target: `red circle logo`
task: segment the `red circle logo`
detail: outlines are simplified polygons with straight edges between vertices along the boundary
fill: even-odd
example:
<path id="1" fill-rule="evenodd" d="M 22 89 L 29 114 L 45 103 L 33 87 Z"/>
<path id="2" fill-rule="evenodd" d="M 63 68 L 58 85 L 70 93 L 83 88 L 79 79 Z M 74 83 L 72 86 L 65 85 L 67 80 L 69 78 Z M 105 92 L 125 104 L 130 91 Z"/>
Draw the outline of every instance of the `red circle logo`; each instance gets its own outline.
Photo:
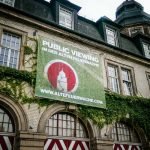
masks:
<path id="1" fill-rule="evenodd" d="M 75 92 L 78 86 L 78 79 L 77 74 L 75 70 L 71 65 L 64 61 L 60 60 L 53 60 L 51 61 L 45 66 L 44 73 L 52 87 L 60 91 L 65 92 Z"/>

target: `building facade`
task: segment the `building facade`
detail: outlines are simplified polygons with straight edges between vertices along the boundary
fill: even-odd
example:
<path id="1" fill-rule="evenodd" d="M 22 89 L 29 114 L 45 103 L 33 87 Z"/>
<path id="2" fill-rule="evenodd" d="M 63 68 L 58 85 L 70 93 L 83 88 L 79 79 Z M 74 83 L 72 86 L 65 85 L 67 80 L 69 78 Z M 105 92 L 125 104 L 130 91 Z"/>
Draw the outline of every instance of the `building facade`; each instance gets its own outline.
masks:
<path id="1" fill-rule="evenodd" d="M 116 20 L 113 21 L 106 17 L 101 17 L 96 23 L 78 15 L 80 7 L 66 0 L 52 0 L 49 2 L 42 0 L 2 0 L 0 3 L 0 38 L 1 42 L 0 49 L 0 67 L 1 71 L 0 76 L 0 149 L 5 150 L 67 150 L 141 150 L 149 150 L 149 145 L 150 135 L 148 132 L 150 129 L 149 125 L 150 85 L 150 15 L 144 12 L 142 5 L 133 0 L 124 1 L 117 9 L 116 14 Z M 81 102 L 69 101 L 72 97 L 62 98 L 54 94 L 49 97 L 45 96 L 50 91 L 44 91 L 42 95 L 35 94 L 37 91 L 37 86 L 41 87 L 46 80 L 39 75 L 40 69 L 36 70 L 39 66 L 50 57 L 63 60 L 63 70 L 60 64 L 55 69 L 61 68 L 57 74 L 57 82 L 52 82 L 51 75 L 50 69 L 41 70 L 41 74 L 49 71 L 48 79 L 50 83 L 49 88 L 55 88 L 63 93 L 71 93 L 75 90 L 74 86 L 69 88 L 69 78 L 71 78 L 71 72 L 68 77 L 64 66 L 71 66 L 64 63 L 68 58 L 69 62 L 74 59 L 79 66 L 74 68 L 83 75 L 84 82 L 79 80 L 78 84 L 82 84 L 85 95 L 100 95 L 102 100 L 105 92 L 106 106 L 99 108 L 84 105 L 88 105 L 87 101 L 92 99 L 85 99 Z M 41 45 L 40 38 L 46 41 L 46 45 L 49 49 L 41 49 L 47 53 L 40 62 L 41 55 L 40 50 Z M 95 79 L 100 72 L 100 77 L 96 80 L 90 80 L 88 73 Z M 76 58 L 68 56 L 69 50 L 72 50 L 72 55 L 76 55 Z M 59 57 L 55 55 L 56 50 L 64 54 Z M 96 69 L 97 61 L 100 65 L 100 70 Z M 73 84 L 71 79 L 70 87 Z M 98 60 L 93 56 L 98 56 Z M 78 97 L 81 101 L 83 97 Z M 102 87 L 98 87 L 101 83 Z"/>

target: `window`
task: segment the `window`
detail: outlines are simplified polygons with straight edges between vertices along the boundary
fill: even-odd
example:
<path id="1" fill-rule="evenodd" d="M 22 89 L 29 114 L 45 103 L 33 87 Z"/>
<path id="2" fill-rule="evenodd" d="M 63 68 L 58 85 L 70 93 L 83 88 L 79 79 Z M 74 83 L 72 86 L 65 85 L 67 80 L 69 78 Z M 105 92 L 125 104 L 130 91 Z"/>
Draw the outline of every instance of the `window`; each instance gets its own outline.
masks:
<path id="1" fill-rule="evenodd" d="M 112 91 L 118 93 L 120 92 L 119 88 L 118 77 L 118 71 L 117 67 L 112 65 L 108 65 L 108 88 Z"/>
<path id="2" fill-rule="evenodd" d="M 73 26 L 74 22 L 73 17 L 73 13 L 70 11 L 62 7 L 59 7 L 59 25 L 63 26 L 67 28 L 72 29 L 74 28 L 74 24 Z"/>
<path id="3" fill-rule="evenodd" d="M 56 113 L 58 114 L 54 114 L 50 119 L 48 119 L 46 126 L 46 132 L 48 135 L 55 136 L 59 136 L 74 137 L 85 138 L 87 137 L 86 132 L 84 127 L 80 121 L 79 118 L 75 117 L 75 116 L 64 113 Z"/>
<path id="4" fill-rule="evenodd" d="M 7 32 L 3 32 L 1 44 L 3 46 L 0 49 L 0 65 L 9 67 L 14 68 L 18 69 L 16 68 L 18 68 L 19 58 L 20 49 L 21 39 L 20 37 L 11 33 Z"/>
<path id="5" fill-rule="evenodd" d="M 130 127 L 125 124 L 121 123 L 115 123 L 113 126 L 111 135 L 113 140 L 123 142 L 134 142 L 139 143 L 139 139 L 137 134 L 135 130 L 136 129 L 134 129 Z"/>
<path id="6" fill-rule="evenodd" d="M 3 3 L 10 6 L 14 6 L 15 0 L 0 0 L 0 3 Z"/>
<path id="7" fill-rule="evenodd" d="M 122 68 L 122 78 L 123 90 L 125 91 L 123 91 L 125 95 L 133 95 L 132 87 L 131 76 L 131 72 L 129 70 Z"/>
<path id="8" fill-rule="evenodd" d="M 14 132 L 14 126 L 12 121 L 9 115 L 4 109 L 0 108 L 0 132 L 6 132 L 10 133 Z"/>
<path id="9" fill-rule="evenodd" d="M 143 33 L 144 31 L 143 32 L 143 27 L 132 27 L 134 28 L 130 28 L 129 32 L 130 36 L 131 36 L 137 33 Z"/>
<path id="10" fill-rule="evenodd" d="M 132 80 L 131 71 L 130 69 L 122 68 L 122 66 L 118 65 L 116 65 L 108 63 L 107 68 L 107 75 L 108 89 L 114 92 L 119 93 L 126 95 L 133 95 L 133 85 Z"/>
<path id="11" fill-rule="evenodd" d="M 147 73 L 147 78 L 149 86 L 150 88 L 150 73 Z"/>
<path id="12" fill-rule="evenodd" d="M 117 36 L 117 32 L 114 30 L 108 27 L 106 27 L 106 35 L 107 43 L 108 43 L 112 45 L 117 46 L 118 44 Z"/>
<path id="13" fill-rule="evenodd" d="M 150 45 L 146 43 L 143 43 L 143 48 L 145 53 L 145 57 L 150 59 Z"/>

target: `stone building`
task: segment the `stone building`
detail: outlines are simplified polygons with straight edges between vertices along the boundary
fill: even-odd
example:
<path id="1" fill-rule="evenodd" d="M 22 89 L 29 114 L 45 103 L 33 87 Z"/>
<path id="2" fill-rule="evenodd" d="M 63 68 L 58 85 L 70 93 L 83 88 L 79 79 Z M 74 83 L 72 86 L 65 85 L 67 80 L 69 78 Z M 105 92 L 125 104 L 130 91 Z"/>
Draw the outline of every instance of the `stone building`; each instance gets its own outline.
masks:
<path id="1" fill-rule="evenodd" d="M 148 150 L 150 135 L 148 132 L 150 129 L 148 122 L 149 117 L 148 113 L 150 93 L 150 15 L 144 12 L 142 5 L 133 0 L 125 0 L 117 9 L 115 22 L 106 17 L 101 17 L 98 21 L 94 22 L 78 15 L 78 13 L 81 8 L 67 0 L 52 0 L 49 2 L 42 0 L 0 0 L 0 38 L 1 42 L 0 49 L 0 78 L 0 149 L 5 150 L 44 150 L 117 150 Z M 42 66 L 40 51 L 41 43 L 40 38 L 45 40 L 46 46 L 50 48 L 41 50 L 50 52 L 42 58 L 44 61 L 53 55 L 54 60 L 63 59 L 58 63 L 62 63 L 64 68 L 68 67 L 74 76 L 74 82 L 70 81 L 67 73 L 59 64 L 55 69 L 61 68 L 58 74 L 57 83 L 53 81 L 54 76 L 52 77 L 53 72 L 48 68 L 53 62 L 48 63 L 49 66 L 43 70 L 37 69 L 37 65 Z M 80 85 L 84 84 L 83 89 L 85 96 L 103 95 L 99 98 L 105 99 L 103 93 L 107 93 L 110 97 L 106 99 L 106 109 L 105 104 L 99 108 L 89 106 L 84 106 L 84 104 L 88 105 L 88 101 L 98 102 L 88 98 L 83 98 L 79 96 L 71 96 L 70 99 L 76 99 L 69 102 L 69 95 L 78 90 L 76 85 Z M 63 92 L 57 95 L 50 91 L 45 90 L 41 95 L 35 94 L 35 75 L 37 74 L 36 84 L 40 89 L 45 83 L 46 78 L 40 78 L 43 73 L 51 72 L 46 76 L 50 83 L 49 88 Z M 83 76 L 84 83 L 78 79 L 75 72 L 71 65 L 76 69 L 77 73 L 87 71 Z M 119 97 L 130 102 L 120 103 L 124 100 L 115 105 L 115 101 Z M 101 78 L 95 81 L 89 78 L 89 74 L 94 78 L 100 73 Z M 78 67 L 73 64 L 69 65 L 64 62 L 68 60 L 68 62 L 75 61 Z M 58 58 L 55 54 L 56 50 L 64 54 Z M 69 50 L 72 50 L 72 55 L 76 55 L 76 57 L 68 56 Z M 133 110 L 129 106 L 134 106 L 134 100 L 138 103 Z M 143 110 L 138 110 L 140 103 Z M 95 70 L 96 66 L 100 65 L 99 69 Z M 113 107 L 113 112 L 108 108 Z M 62 99 L 62 95 L 68 97 Z M 49 93 L 50 97 L 44 96 Z M 114 106 L 107 105 L 112 103 Z M 99 105 L 104 104 L 102 101 Z M 68 85 L 70 82 L 70 90 Z M 91 84 L 91 87 L 86 86 Z M 79 102 L 76 102 L 77 97 Z M 93 111 L 93 118 L 91 117 Z M 67 95 L 63 95 L 67 92 Z"/>

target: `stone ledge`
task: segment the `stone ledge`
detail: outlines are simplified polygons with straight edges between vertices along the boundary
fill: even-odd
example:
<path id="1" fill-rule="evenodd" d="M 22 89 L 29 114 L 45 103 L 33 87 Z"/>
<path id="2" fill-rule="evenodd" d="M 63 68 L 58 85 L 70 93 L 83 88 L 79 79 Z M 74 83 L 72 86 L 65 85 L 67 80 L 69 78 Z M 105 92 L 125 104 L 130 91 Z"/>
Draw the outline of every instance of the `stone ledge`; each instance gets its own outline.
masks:
<path id="1" fill-rule="evenodd" d="M 43 150 L 44 146 L 44 143 L 47 138 L 46 134 L 40 133 L 24 132 L 20 132 L 19 134 L 18 132 L 17 139 L 17 147 L 21 150 L 36 150 L 34 149 L 38 150 L 36 149 L 40 150 Z"/>

